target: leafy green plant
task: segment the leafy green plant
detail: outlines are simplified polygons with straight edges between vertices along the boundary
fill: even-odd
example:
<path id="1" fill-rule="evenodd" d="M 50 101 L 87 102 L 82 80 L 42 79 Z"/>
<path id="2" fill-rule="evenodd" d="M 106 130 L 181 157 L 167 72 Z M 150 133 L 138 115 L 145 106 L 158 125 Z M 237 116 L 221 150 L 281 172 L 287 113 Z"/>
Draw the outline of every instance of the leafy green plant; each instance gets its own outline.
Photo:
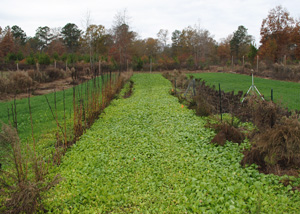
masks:
<path id="1" fill-rule="evenodd" d="M 38 59 L 38 63 L 42 65 L 49 65 L 51 62 L 49 55 L 45 53 L 41 53 L 37 55 Z"/>
<path id="2" fill-rule="evenodd" d="M 209 143 L 214 135 L 213 131 L 204 127 L 205 123 L 204 118 L 198 117 L 193 112 L 178 102 L 177 98 L 170 95 L 171 83 L 159 74 L 137 74 L 132 77 L 134 84 L 134 93 L 130 98 L 114 100 L 111 104 L 94 124 L 66 154 L 60 166 L 55 172 L 60 174 L 66 179 L 49 192 L 49 197 L 44 202 L 49 213 L 83 213 L 148 213 L 210 213 L 255 213 L 258 209 L 262 213 L 296 213 L 300 205 L 300 192 L 292 192 L 280 182 L 280 176 L 260 174 L 255 165 L 244 168 L 239 165 L 243 157 L 240 151 L 244 148 L 246 143 L 239 144 L 225 144 L 224 148 Z M 260 199 L 257 198 L 260 193 Z"/>

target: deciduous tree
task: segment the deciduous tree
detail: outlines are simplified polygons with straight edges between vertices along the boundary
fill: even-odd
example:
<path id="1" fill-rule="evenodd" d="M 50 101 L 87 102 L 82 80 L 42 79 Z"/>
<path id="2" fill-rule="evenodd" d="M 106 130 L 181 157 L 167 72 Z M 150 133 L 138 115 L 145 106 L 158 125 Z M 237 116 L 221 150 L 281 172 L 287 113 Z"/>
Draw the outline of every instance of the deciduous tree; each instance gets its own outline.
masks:
<path id="1" fill-rule="evenodd" d="M 103 25 L 90 25 L 87 29 L 83 38 L 83 42 L 84 42 L 86 46 L 91 46 L 92 50 L 93 53 L 102 54 L 104 55 L 106 52 L 107 48 L 106 44 L 106 40 L 107 36 L 105 28 Z"/>
<path id="2" fill-rule="evenodd" d="M 219 45 L 217 50 L 217 54 L 221 63 L 224 65 L 227 61 L 231 59 L 231 55 L 230 42 L 232 38 L 232 35 L 230 35 L 226 38 L 221 40 L 220 44 Z"/>
<path id="3" fill-rule="evenodd" d="M 119 51 L 119 58 L 120 66 L 124 67 L 124 66 L 129 58 L 128 51 L 131 47 L 133 42 L 136 38 L 137 34 L 135 32 L 131 31 L 129 24 L 129 18 L 125 9 L 124 11 L 120 12 L 117 13 L 115 17 L 114 22 L 112 29 L 112 35 L 114 42 L 114 46 L 113 48 L 117 51 Z"/>
<path id="4" fill-rule="evenodd" d="M 14 51 L 14 47 L 13 36 L 11 32 L 11 30 L 9 27 L 5 29 L 5 34 L 0 43 L 0 57 L 4 57 L 9 53 L 13 52 Z"/>
<path id="5" fill-rule="evenodd" d="M 165 47 L 167 46 L 168 36 L 169 33 L 167 29 L 160 29 L 158 33 L 157 32 L 158 41 L 160 42 L 161 50 L 162 51 L 164 51 Z"/>
<path id="6" fill-rule="evenodd" d="M 289 56 L 291 52 L 291 48 L 296 44 L 292 39 L 292 33 L 295 27 L 295 23 L 294 19 L 290 16 L 289 12 L 281 6 L 278 6 L 271 10 L 270 9 L 269 15 L 264 19 L 262 23 L 260 32 L 261 38 L 261 42 L 262 44 L 260 50 L 260 56 L 264 57 L 273 62 L 278 62 L 285 55 Z"/>

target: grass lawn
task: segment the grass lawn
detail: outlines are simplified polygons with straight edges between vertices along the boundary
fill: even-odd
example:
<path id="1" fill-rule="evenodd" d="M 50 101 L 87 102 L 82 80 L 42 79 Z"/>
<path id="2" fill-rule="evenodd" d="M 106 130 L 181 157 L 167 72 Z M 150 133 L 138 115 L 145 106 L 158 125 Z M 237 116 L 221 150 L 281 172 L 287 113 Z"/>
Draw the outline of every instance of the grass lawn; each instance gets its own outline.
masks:
<path id="1" fill-rule="evenodd" d="M 46 96 L 48 99 L 52 109 L 55 114 L 55 92 L 46 95 L 33 96 L 30 99 L 32 116 L 34 129 L 34 133 L 38 135 L 47 132 L 52 129 L 56 127 L 56 123 L 53 117 L 50 109 L 48 104 L 46 100 Z M 19 137 L 24 140 L 31 135 L 31 127 L 29 111 L 28 98 L 16 100 L 17 117 L 18 125 L 18 129 Z M 65 107 L 67 120 L 70 120 L 73 116 L 73 88 L 65 90 Z M 12 115 L 11 108 L 14 101 L 9 101 L 7 102 L 0 102 L 0 121 L 8 124 L 8 108 L 9 110 L 10 120 L 12 123 Z M 56 105 L 58 120 L 63 123 L 64 110 L 63 97 L 63 91 L 57 91 L 56 94 Z M 82 84 L 75 87 L 76 89 L 76 97 L 81 93 L 85 97 L 86 84 L 89 84 L 89 88 L 92 89 L 92 80 Z"/>
<path id="2" fill-rule="evenodd" d="M 254 83 L 258 89 L 264 96 L 267 100 L 271 100 L 271 89 L 273 89 L 274 102 L 281 102 L 290 109 L 296 109 L 300 110 L 300 85 L 299 83 L 280 81 L 276 80 L 272 80 L 254 77 Z M 217 88 L 219 83 L 221 84 L 221 89 L 227 92 L 234 90 L 236 94 L 240 90 L 245 93 L 247 92 L 252 83 L 252 77 L 250 76 L 237 74 L 223 73 L 196 73 L 192 75 L 196 78 L 201 78 L 205 80 L 209 85 L 215 85 Z"/>
<path id="3" fill-rule="evenodd" d="M 33 126 L 35 140 L 38 141 L 37 148 L 41 156 L 45 155 L 47 156 L 53 152 L 54 146 L 56 141 L 55 132 L 57 125 L 45 97 L 47 96 L 53 112 L 55 115 L 55 93 L 50 93 L 50 94 L 38 96 L 34 96 L 30 98 Z M 18 134 L 21 140 L 24 147 L 29 143 L 29 146 L 32 142 L 31 129 L 31 125 L 29 111 L 28 98 L 16 100 L 17 117 L 18 127 Z M 73 88 L 65 90 L 65 106 L 67 126 L 67 136 L 72 136 L 73 130 L 72 131 L 73 117 Z M 64 126 L 64 116 L 63 91 L 58 91 L 60 92 L 56 92 L 56 101 L 57 117 L 59 122 L 62 127 Z M 1 121 L 7 124 L 8 122 L 8 108 L 10 112 L 10 122 L 12 122 L 12 115 L 11 108 L 14 101 L 10 101 L 6 102 L 0 102 L 0 121 Z M 76 91 L 77 102 L 79 94 L 80 92 L 84 98 L 87 84 L 88 84 L 91 91 L 92 86 L 92 81 L 89 81 L 75 87 Z M 0 148 L 0 156 L 3 155 Z M 99 83 L 101 86 L 101 81 L 99 78 Z M 107 76 L 104 76 L 105 80 L 107 79 Z M 0 125 L 1 128 L 1 122 Z"/>

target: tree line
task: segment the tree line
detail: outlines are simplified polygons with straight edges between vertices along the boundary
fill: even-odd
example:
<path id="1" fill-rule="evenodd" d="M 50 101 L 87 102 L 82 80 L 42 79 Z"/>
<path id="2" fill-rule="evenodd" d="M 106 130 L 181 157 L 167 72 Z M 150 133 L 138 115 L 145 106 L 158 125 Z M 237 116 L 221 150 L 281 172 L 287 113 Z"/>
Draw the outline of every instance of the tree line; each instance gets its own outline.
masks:
<path id="1" fill-rule="evenodd" d="M 256 46 L 253 37 L 249 35 L 245 26 L 238 26 L 237 30 L 218 43 L 214 39 L 210 32 L 198 25 L 187 27 L 181 30 L 176 30 L 170 34 L 168 30 L 162 29 L 157 33 L 157 38 L 140 39 L 137 33 L 132 30 L 129 24 L 126 11 L 117 13 L 111 28 L 107 29 L 102 25 L 91 24 L 89 19 L 87 19 L 85 30 L 80 30 L 75 23 L 67 23 L 63 28 L 38 27 L 34 37 L 27 37 L 26 33 L 17 25 L 0 28 L 0 63 L 4 64 L 15 63 L 22 63 L 30 65 L 41 64 L 48 65 L 54 62 L 65 62 L 70 63 L 83 62 L 88 63 L 92 66 L 99 61 L 107 63 L 111 69 L 124 70 L 129 66 L 135 70 L 147 70 L 153 63 L 154 69 L 175 69 L 179 68 L 200 69 L 210 65 L 223 65 L 240 64 L 245 61 L 254 64 L 258 56 L 267 63 L 298 62 L 300 58 L 300 21 L 290 16 L 289 12 L 280 5 L 269 11 L 268 15 L 262 22 L 260 33 L 261 37 L 260 48 Z M 171 36 L 171 45 L 167 42 Z"/>

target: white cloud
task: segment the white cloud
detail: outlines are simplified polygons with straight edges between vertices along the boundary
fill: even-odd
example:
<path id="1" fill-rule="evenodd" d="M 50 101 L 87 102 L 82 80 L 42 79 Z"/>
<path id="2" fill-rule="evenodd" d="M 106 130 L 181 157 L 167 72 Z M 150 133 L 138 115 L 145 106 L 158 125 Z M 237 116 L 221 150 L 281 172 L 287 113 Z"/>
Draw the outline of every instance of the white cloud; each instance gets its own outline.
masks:
<path id="1" fill-rule="evenodd" d="M 243 25 L 248 29 L 248 33 L 255 37 L 258 44 L 259 40 L 259 33 L 262 20 L 267 17 L 269 10 L 280 4 L 288 10 L 293 17 L 300 17 L 298 10 L 300 4 L 300 0 L 289 0 L 285 1 L 275 0 L 187 0 L 183 1 L 177 0 L 160 0 L 145 1 L 129 0 L 125 1 L 119 0 L 102 1 L 90 0 L 83 1 L 75 0 L 71 1 L 63 0 L 56 0 L 48 1 L 32 0 L 24 1 L 16 0 L 3 2 L 0 9 L 0 26 L 3 28 L 8 25 L 18 25 L 30 36 L 34 36 L 36 29 L 40 26 L 61 27 L 70 22 L 74 23 L 81 28 L 81 21 L 89 9 L 93 23 L 103 25 L 107 28 L 111 27 L 114 17 L 117 12 L 127 8 L 128 14 L 132 17 L 131 22 L 132 29 L 139 33 L 142 38 L 155 37 L 159 29 L 168 29 L 171 34 L 176 29 L 181 30 L 189 25 L 194 26 L 201 19 L 201 26 L 209 30 L 216 40 L 226 37 L 237 29 L 239 25 Z"/>

